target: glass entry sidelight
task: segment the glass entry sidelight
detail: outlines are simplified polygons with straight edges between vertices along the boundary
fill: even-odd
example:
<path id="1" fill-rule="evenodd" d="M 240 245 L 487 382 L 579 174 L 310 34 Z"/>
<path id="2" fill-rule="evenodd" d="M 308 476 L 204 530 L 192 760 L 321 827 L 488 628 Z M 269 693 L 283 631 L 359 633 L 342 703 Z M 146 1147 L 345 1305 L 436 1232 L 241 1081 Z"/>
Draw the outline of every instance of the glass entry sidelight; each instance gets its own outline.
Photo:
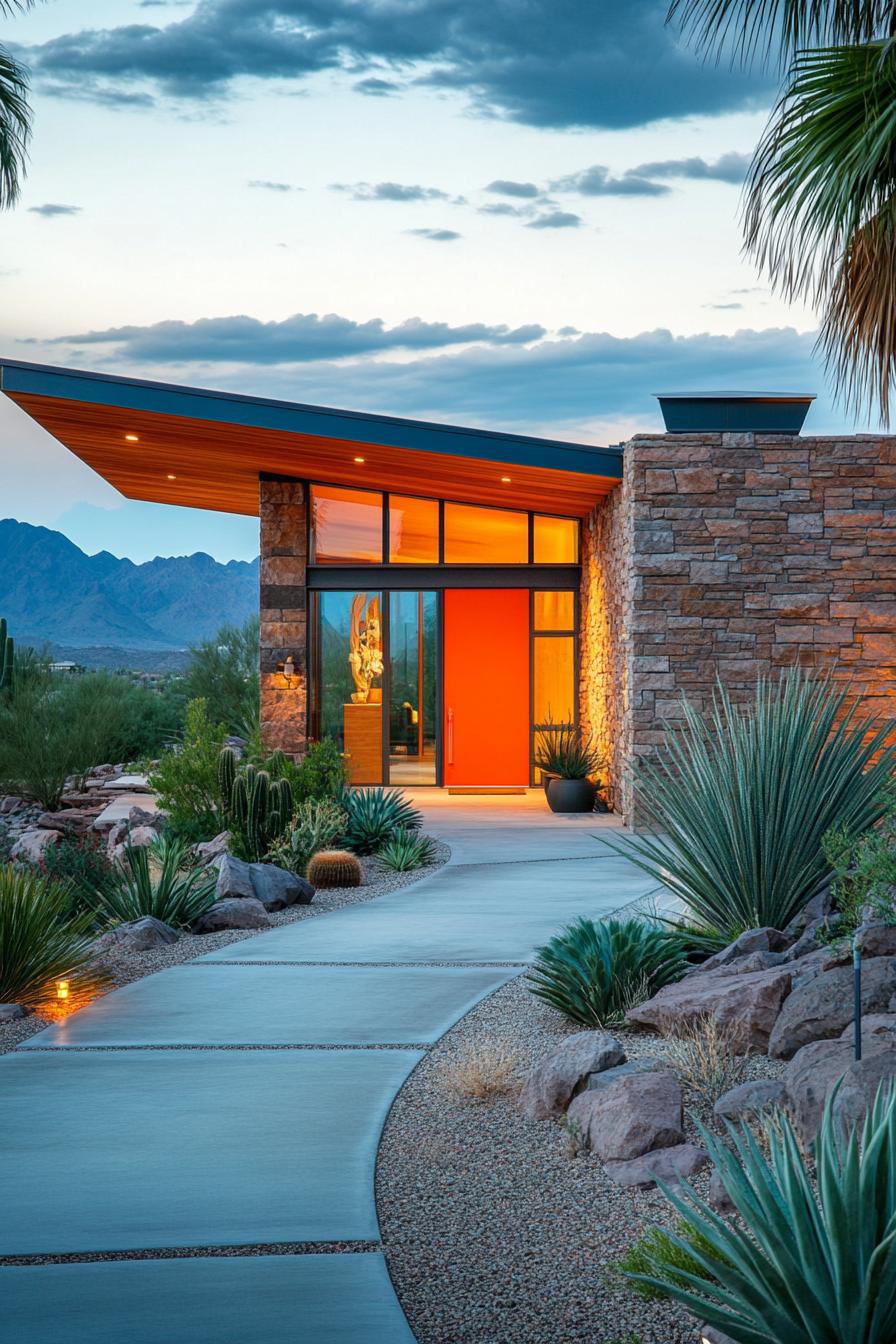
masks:
<path id="1" fill-rule="evenodd" d="M 436 784 L 437 780 L 437 728 L 438 596 L 436 592 L 396 591 L 388 594 L 389 746 L 389 782 L 398 785 Z"/>

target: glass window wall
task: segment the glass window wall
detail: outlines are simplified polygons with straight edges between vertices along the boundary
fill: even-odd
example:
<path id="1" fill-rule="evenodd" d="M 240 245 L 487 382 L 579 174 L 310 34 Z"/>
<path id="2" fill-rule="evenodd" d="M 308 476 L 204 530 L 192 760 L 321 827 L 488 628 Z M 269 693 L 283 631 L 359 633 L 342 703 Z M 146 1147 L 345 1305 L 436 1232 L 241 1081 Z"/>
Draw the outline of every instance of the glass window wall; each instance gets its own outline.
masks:
<path id="1" fill-rule="evenodd" d="M 579 523 L 577 519 L 535 515 L 533 525 L 534 529 L 533 544 L 534 549 L 533 558 L 535 564 L 576 564 L 579 559 Z"/>
<path id="2" fill-rule="evenodd" d="M 311 489 L 311 561 L 316 564 L 361 563 L 381 563 L 383 556 L 383 498 L 380 493 L 350 489 L 345 487 L 313 485 Z"/>
<path id="3" fill-rule="evenodd" d="M 527 513 L 450 502 L 446 502 L 444 557 L 447 564 L 526 564 L 528 560 L 528 517 Z"/>
<path id="4" fill-rule="evenodd" d="M 388 641 L 389 659 L 389 779 L 392 784 L 411 785 L 436 783 L 437 702 L 438 623 L 438 598 L 435 592 L 390 592 Z"/>
<path id="5" fill-rule="evenodd" d="M 439 563 L 439 504 L 436 500 L 391 494 L 389 498 L 389 563 L 435 564 Z"/>

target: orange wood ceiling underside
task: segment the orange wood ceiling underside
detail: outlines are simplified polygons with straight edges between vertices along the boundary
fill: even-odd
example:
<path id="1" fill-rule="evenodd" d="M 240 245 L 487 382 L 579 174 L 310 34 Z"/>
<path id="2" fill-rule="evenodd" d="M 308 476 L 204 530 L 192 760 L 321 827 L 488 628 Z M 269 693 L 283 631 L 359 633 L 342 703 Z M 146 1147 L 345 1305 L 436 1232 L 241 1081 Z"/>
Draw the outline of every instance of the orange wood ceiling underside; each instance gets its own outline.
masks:
<path id="1" fill-rule="evenodd" d="M 240 426 L 25 394 L 8 393 L 33 419 L 128 498 L 257 516 L 261 472 L 327 482 L 583 516 L 619 481 L 612 478 L 328 438 Z M 125 434 L 137 434 L 139 442 L 126 442 Z M 352 461 L 357 455 L 366 458 L 362 465 Z M 504 475 L 512 477 L 510 485 L 500 481 Z"/>

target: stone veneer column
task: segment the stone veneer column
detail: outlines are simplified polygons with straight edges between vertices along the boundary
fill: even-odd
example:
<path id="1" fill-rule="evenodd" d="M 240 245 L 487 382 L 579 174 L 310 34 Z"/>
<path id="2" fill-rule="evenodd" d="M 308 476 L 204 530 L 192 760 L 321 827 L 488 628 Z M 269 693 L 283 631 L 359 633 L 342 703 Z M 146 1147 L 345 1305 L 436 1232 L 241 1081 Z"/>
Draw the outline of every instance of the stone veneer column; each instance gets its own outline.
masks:
<path id="1" fill-rule="evenodd" d="M 261 724 L 263 741 L 268 750 L 278 748 L 297 759 L 305 753 L 307 742 L 307 536 L 306 487 L 301 481 L 261 477 L 260 482 L 260 636 Z M 282 687 L 275 667 L 291 654 L 301 679 L 296 690 Z"/>

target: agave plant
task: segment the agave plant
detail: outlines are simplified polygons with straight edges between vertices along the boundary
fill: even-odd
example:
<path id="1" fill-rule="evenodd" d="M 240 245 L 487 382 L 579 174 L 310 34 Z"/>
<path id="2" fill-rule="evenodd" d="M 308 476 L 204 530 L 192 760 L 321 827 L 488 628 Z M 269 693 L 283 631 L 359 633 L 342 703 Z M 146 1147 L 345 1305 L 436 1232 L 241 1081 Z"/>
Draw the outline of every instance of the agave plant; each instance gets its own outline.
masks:
<path id="1" fill-rule="evenodd" d="M 663 749 L 635 769 L 640 801 L 654 833 L 609 845 L 674 892 L 697 927 L 729 940 L 745 929 L 762 926 L 784 927 L 831 872 L 821 841 L 831 826 L 844 826 L 852 836 L 862 835 L 882 817 L 887 805 L 886 790 L 896 762 L 896 743 L 886 745 L 896 724 L 856 718 L 859 699 L 849 699 L 848 691 L 800 669 L 790 669 L 777 679 L 759 678 L 751 706 L 736 707 L 720 683 L 705 716 L 685 701 L 683 727 L 667 729 Z"/>
<path id="2" fill-rule="evenodd" d="M 92 915 L 88 912 L 75 917 L 70 914 L 71 894 L 65 884 L 52 881 L 32 871 L 7 865 L 0 867 L 0 1001 L 34 1006 L 47 997 L 56 979 L 64 978 L 83 988 L 100 983 L 102 977 L 90 967 L 94 954 L 91 938 Z"/>
<path id="3" fill-rule="evenodd" d="M 536 768 L 550 776 L 577 780 L 594 778 L 603 765 L 603 756 L 589 735 L 585 735 L 575 723 L 552 723 L 543 726 L 538 733 L 534 761 Z"/>
<path id="4" fill-rule="evenodd" d="M 892 1344 L 896 1333 L 896 1095 L 886 1085 L 880 1089 L 860 1128 L 845 1128 L 837 1111 L 836 1089 L 828 1099 L 815 1146 L 815 1186 L 793 1128 L 786 1116 L 763 1121 L 759 1139 L 746 1127 L 728 1126 L 728 1142 L 702 1129 L 704 1143 L 739 1217 L 730 1221 L 716 1214 L 690 1187 L 663 1190 L 685 1223 L 682 1234 L 667 1232 L 668 1239 L 688 1260 L 687 1265 L 658 1264 L 649 1272 L 629 1276 L 673 1298 L 738 1344 Z"/>
<path id="5" fill-rule="evenodd" d="M 383 846 L 398 829 L 418 830 L 422 823 L 422 815 L 405 798 L 401 791 L 365 788 L 345 792 L 341 799 L 347 818 L 343 839 L 347 847 L 360 856 L 373 854 Z"/>
<path id="6" fill-rule="evenodd" d="M 431 838 L 418 834 L 400 826 L 377 852 L 377 856 L 386 867 L 399 872 L 409 871 L 434 863 L 436 852 L 435 843 Z"/>
<path id="7" fill-rule="evenodd" d="M 123 858 L 107 890 L 98 892 L 99 906 L 110 922 L 116 924 L 152 916 L 174 927 L 188 927 L 208 909 L 215 899 L 217 873 L 189 866 L 189 847 L 186 842 L 162 835 L 149 846 L 125 846 Z"/>
<path id="8" fill-rule="evenodd" d="M 599 1028 L 622 1021 L 628 1010 L 663 986 L 681 977 L 687 968 L 681 942 L 675 934 L 646 921 L 631 919 L 594 922 L 582 917 L 537 951 L 534 967 L 527 975 L 530 991 L 576 1023 Z"/>

